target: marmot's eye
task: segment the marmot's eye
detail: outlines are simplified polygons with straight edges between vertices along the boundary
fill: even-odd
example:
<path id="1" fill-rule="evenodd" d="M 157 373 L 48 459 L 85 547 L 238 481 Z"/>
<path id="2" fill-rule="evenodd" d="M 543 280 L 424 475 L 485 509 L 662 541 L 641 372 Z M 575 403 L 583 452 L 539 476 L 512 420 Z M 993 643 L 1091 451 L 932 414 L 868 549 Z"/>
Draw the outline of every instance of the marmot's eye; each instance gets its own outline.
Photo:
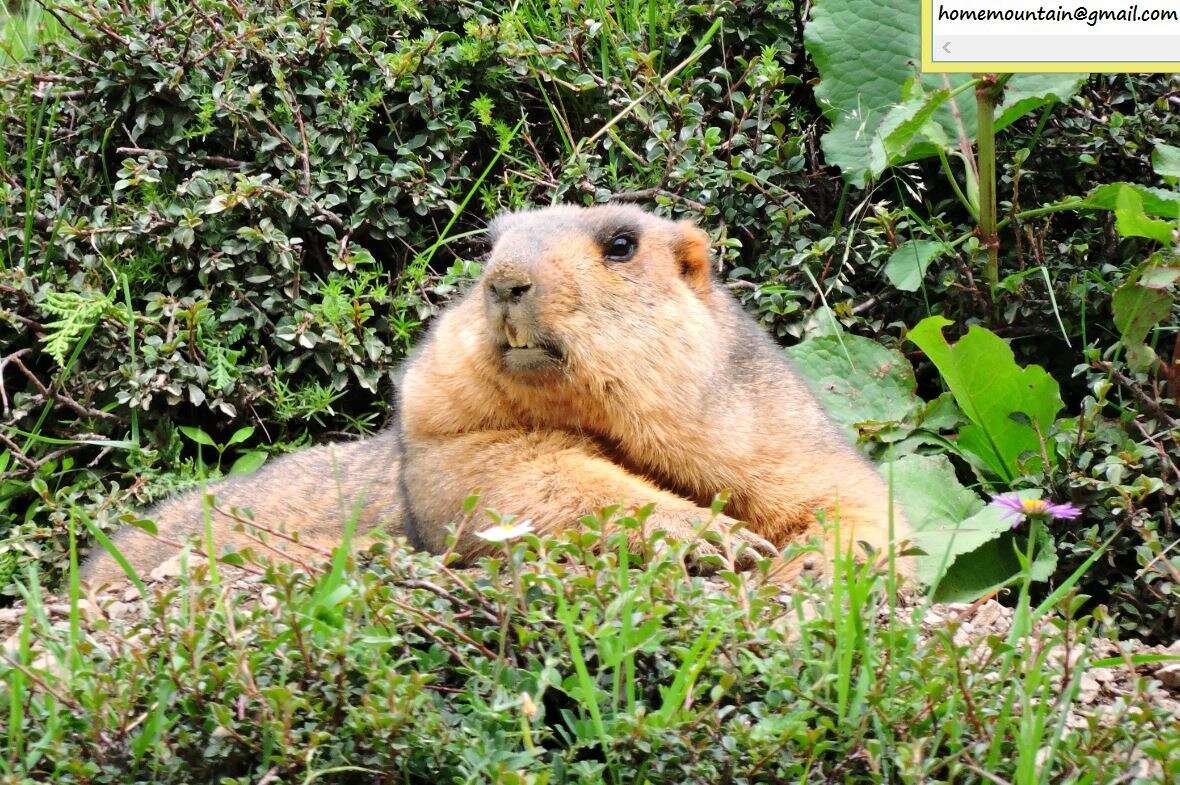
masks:
<path id="1" fill-rule="evenodd" d="M 627 234 L 614 235 L 607 243 L 604 252 L 605 258 L 611 261 L 620 262 L 631 260 L 637 248 L 637 242 L 635 238 Z"/>

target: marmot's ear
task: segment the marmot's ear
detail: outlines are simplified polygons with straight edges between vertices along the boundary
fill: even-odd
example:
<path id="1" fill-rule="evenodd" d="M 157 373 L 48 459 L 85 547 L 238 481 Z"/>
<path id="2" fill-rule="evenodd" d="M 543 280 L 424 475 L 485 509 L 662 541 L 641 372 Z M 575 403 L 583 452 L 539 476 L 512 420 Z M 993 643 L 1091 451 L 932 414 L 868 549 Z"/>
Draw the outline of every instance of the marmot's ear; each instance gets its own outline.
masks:
<path id="1" fill-rule="evenodd" d="M 707 233 L 688 220 L 681 220 L 676 224 L 677 234 L 674 249 L 679 266 L 680 273 L 693 289 L 702 294 L 707 293 L 711 287 L 710 252 L 710 241 Z"/>

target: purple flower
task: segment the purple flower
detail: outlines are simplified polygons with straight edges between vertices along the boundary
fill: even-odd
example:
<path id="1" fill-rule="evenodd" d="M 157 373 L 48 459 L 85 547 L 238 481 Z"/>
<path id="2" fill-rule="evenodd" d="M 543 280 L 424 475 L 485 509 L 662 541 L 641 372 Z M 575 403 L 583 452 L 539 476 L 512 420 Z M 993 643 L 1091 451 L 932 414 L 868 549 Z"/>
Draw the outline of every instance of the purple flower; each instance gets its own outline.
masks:
<path id="1" fill-rule="evenodd" d="M 1023 498 L 1017 493 L 1013 492 L 994 497 L 991 503 L 995 506 L 1003 508 L 1014 518 L 1013 529 L 1030 516 L 1039 516 L 1047 520 L 1060 519 L 1073 519 L 1081 515 L 1081 510 L 1073 505 L 1066 503 L 1054 503 L 1044 499 L 1036 498 Z"/>

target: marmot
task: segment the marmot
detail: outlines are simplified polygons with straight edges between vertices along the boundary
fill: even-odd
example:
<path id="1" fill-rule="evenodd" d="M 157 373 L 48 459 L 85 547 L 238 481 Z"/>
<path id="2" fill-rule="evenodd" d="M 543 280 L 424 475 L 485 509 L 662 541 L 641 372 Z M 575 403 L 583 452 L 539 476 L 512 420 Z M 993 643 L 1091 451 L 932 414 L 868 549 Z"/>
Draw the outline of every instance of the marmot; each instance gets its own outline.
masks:
<path id="1" fill-rule="evenodd" d="M 537 532 L 552 532 L 616 503 L 628 511 L 654 502 L 646 528 L 684 539 L 709 521 L 735 538 L 765 555 L 822 530 L 832 552 L 830 528 L 817 525 L 817 516 L 839 521 L 842 542 L 863 541 L 884 553 L 889 544 L 890 508 L 885 483 L 839 433 L 782 352 L 711 273 L 708 235 L 693 224 L 662 219 L 631 206 L 560 207 L 503 215 L 490 225 L 492 249 L 484 271 L 470 291 L 441 313 L 416 352 L 406 361 L 396 386 L 396 424 L 369 440 L 324 446 L 287 456 L 255 473 L 209 486 L 216 503 L 211 513 L 217 544 L 253 545 L 227 511 L 252 510 L 253 520 L 326 549 L 337 544 L 348 515 L 358 515 L 358 535 L 381 527 L 423 550 L 442 552 L 450 524 L 460 526 L 459 553 L 471 557 L 489 546 L 474 533 L 488 524 L 487 509 L 529 520 Z M 203 531 L 205 515 L 198 491 L 149 510 L 162 536 L 174 541 Z M 118 532 L 114 541 L 138 570 L 150 570 L 176 550 L 134 527 Z M 89 560 L 83 575 L 93 584 L 122 575 L 114 560 L 102 552 Z M 730 493 L 723 515 L 714 517 L 709 508 L 716 493 Z M 902 516 L 895 508 L 892 525 L 897 541 L 909 534 Z M 468 513 L 463 503 L 475 493 L 480 502 Z"/>

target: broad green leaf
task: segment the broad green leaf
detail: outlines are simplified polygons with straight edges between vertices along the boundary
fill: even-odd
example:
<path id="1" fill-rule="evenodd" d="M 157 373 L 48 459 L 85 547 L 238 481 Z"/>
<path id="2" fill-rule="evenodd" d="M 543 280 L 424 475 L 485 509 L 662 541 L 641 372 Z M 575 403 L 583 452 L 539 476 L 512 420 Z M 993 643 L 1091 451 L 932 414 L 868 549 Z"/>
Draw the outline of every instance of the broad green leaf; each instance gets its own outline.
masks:
<path id="1" fill-rule="evenodd" d="M 1143 343 L 1150 329 L 1170 314 L 1172 297 L 1166 290 L 1142 286 L 1134 279 L 1130 279 L 1116 290 L 1112 297 L 1112 310 L 1115 324 L 1125 342 Z"/>
<path id="2" fill-rule="evenodd" d="M 951 430 L 957 428 L 963 423 L 964 419 L 951 393 L 943 392 L 936 398 L 926 403 L 921 419 L 922 426 L 930 431 Z"/>
<path id="3" fill-rule="evenodd" d="M 850 334 L 817 336 L 788 349 L 787 354 L 797 369 L 809 383 L 831 418 L 854 438 L 859 435 L 859 425 L 870 423 L 901 423 L 921 410 L 922 403 L 915 394 L 916 382 L 910 363 L 899 351 L 888 349 L 867 338 Z"/>
<path id="4" fill-rule="evenodd" d="M 1173 299 L 1169 289 L 1170 275 L 1158 271 L 1171 269 L 1156 265 L 1153 260 L 1136 270 L 1112 295 L 1112 308 L 1113 320 L 1125 347 L 1128 364 L 1136 371 L 1145 371 L 1154 366 L 1158 355 L 1145 341 L 1150 331 L 1171 313 Z M 1147 286 L 1145 282 L 1162 283 L 1166 281 L 1163 286 Z"/>
<path id="5" fill-rule="evenodd" d="M 890 256 L 884 268 L 885 275 L 895 288 L 904 291 L 918 291 L 926 270 L 930 263 L 945 252 L 945 246 L 943 242 L 927 240 L 910 240 L 899 246 Z"/>
<path id="6" fill-rule="evenodd" d="M 906 455 L 893 462 L 890 469 L 882 468 L 883 473 L 891 471 L 895 499 L 902 508 L 914 534 L 913 540 L 927 554 L 918 558 L 918 576 L 924 583 L 932 583 L 938 576 L 938 569 L 941 564 L 949 567 L 959 555 L 974 549 L 999 532 L 983 536 L 973 530 L 958 531 L 960 524 L 982 510 L 984 505 L 977 495 L 960 484 L 953 467 L 945 455 Z"/>
<path id="7" fill-rule="evenodd" d="M 815 93 L 832 126 L 821 142 L 827 161 L 840 167 L 847 181 L 862 187 L 873 175 L 873 149 L 886 118 L 902 103 L 946 88 L 953 90 L 971 80 L 966 74 L 919 74 L 919 5 L 911 0 L 818 0 L 805 30 L 805 42 L 822 78 Z M 1083 76 L 1075 74 L 1017 75 L 1009 81 L 1004 99 L 997 114 L 997 131 L 1050 100 L 1065 100 L 1075 92 Z M 941 135 L 951 147 L 960 135 L 949 101 L 935 107 L 928 120 L 941 130 Z M 967 135 L 973 140 L 977 132 L 975 97 L 968 91 L 953 98 Z M 900 154 L 900 160 L 912 160 L 935 154 L 939 146 L 924 132 L 919 139 L 915 132 L 913 145 Z M 897 131 L 902 123 L 895 114 L 893 126 L 886 128 L 887 133 Z"/>
<path id="8" fill-rule="evenodd" d="M 1160 251 L 1153 255 L 1144 266 L 1143 272 L 1139 277 L 1138 283 L 1142 286 L 1158 289 L 1167 289 L 1180 279 L 1180 257 L 1168 251 Z"/>
<path id="9" fill-rule="evenodd" d="M 1134 189 L 1124 186 L 1118 190 L 1115 209 L 1116 226 L 1121 236 L 1145 237 L 1166 244 L 1172 242 L 1174 225 L 1170 222 L 1150 217 L 1145 213 L 1143 199 Z"/>
<path id="10" fill-rule="evenodd" d="M 199 428 L 192 426 L 182 426 L 178 426 L 182 434 L 198 444 L 214 447 L 216 447 L 215 443 L 209 435 Z"/>
<path id="11" fill-rule="evenodd" d="M 997 130 L 1006 127 L 1016 120 L 1051 103 L 1064 103 L 1074 95 L 1086 78 L 1087 74 L 1023 74 L 1010 80 L 1005 89 L 1001 105 L 997 109 L 995 123 Z"/>
<path id="12" fill-rule="evenodd" d="M 1026 548 L 1026 534 L 1007 531 L 971 552 L 960 556 L 944 576 L 935 595 L 936 600 L 942 602 L 970 602 L 995 591 L 1007 583 L 1020 572 L 1020 565 L 1013 548 Z M 1032 568 L 1032 580 L 1039 582 L 1048 580 L 1056 570 L 1057 558 L 1055 543 L 1046 529 L 1041 526 Z"/>
<path id="13" fill-rule="evenodd" d="M 1144 343 L 1127 343 L 1125 347 L 1127 364 L 1133 371 L 1144 372 L 1152 368 L 1158 360 L 1158 356 L 1152 347 Z"/>
<path id="14" fill-rule="evenodd" d="M 1180 147 L 1156 142 L 1152 156 L 1152 166 L 1154 171 L 1161 176 L 1167 177 L 1180 178 Z"/>
<path id="15" fill-rule="evenodd" d="M 1010 481 L 1026 471 L 1038 471 L 1041 467 L 1042 435 L 1047 442 L 1056 415 L 1063 406 L 1057 382 L 1039 366 L 1018 367 L 1010 346 L 995 334 L 979 326 L 972 326 L 964 337 L 954 344 L 948 343 L 942 330 L 953 323 L 941 316 L 931 316 L 919 323 L 908 336 L 934 363 L 970 424 L 961 429 L 958 441 L 960 448 L 977 456 L 988 469 L 1002 479 Z"/>
<path id="16" fill-rule="evenodd" d="M 917 578 L 929 585 L 938 580 L 940 566 L 945 569 L 935 598 L 941 601 L 971 602 L 1019 574 L 1019 563 L 1012 551 L 1012 517 L 1002 509 L 984 503 L 977 495 L 960 484 L 950 463 L 944 455 L 907 455 L 892 463 L 892 478 L 895 497 L 905 513 L 913 532 L 912 541 L 926 553 L 917 558 Z M 1046 580 L 1052 573 L 1056 555 L 1047 536 L 1034 563 L 1033 580 Z M 1038 491 L 1024 491 L 1021 496 L 1038 496 Z"/>
<path id="17" fill-rule="evenodd" d="M 1142 201 L 1142 208 L 1147 215 L 1174 220 L 1180 217 L 1180 194 L 1160 188 L 1153 188 L 1132 183 L 1116 182 L 1097 187 L 1088 194 L 1085 201 L 1087 206 L 1098 209 L 1115 210 L 1117 206 L 1119 195 L 1128 189 L 1134 192 Z"/>

